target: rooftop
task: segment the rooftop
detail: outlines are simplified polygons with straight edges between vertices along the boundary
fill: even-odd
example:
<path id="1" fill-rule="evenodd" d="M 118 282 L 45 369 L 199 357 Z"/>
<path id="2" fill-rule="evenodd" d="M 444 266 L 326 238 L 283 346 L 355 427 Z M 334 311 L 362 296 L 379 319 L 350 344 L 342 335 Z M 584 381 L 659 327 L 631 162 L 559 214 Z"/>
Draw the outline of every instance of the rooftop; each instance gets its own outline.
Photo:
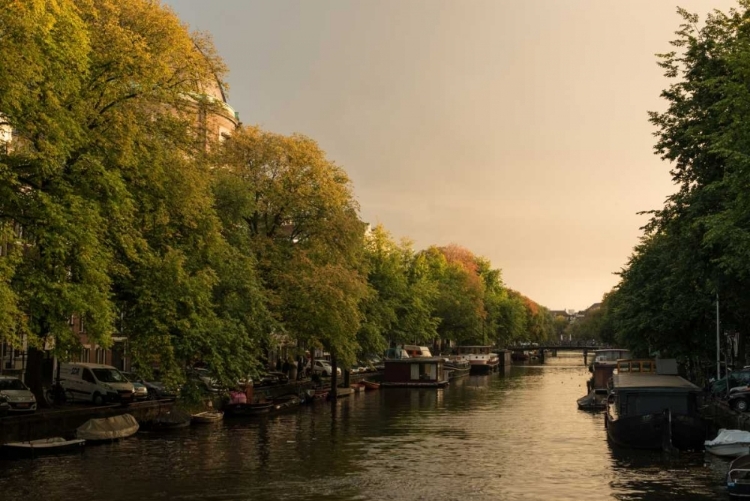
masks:
<path id="1" fill-rule="evenodd" d="M 626 373 L 622 374 L 613 374 L 614 389 L 635 389 L 639 388 L 646 389 L 664 389 L 688 391 L 699 391 L 700 388 L 679 376 L 671 375 L 661 375 L 650 373 Z"/>

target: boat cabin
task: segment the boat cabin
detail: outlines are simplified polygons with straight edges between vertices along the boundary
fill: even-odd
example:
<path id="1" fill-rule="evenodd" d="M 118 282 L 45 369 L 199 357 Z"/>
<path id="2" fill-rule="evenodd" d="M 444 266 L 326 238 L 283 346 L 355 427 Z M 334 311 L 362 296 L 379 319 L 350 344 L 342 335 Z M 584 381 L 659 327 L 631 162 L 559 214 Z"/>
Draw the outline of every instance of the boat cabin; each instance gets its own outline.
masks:
<path id="1" fill-rule="evenodd" d="M 613 363 L 621 359 L 630 359 L 630 351 L 626 349 L 602 349 L 593 351 L 595 356 L 593 363 L 595 364 L 600 363 L 604 363 L 608 362 Z"/>
<path id="2" fill-rule="evenodd" d="M 385 360 L 385 366 L 381 386 L 402 387 L 437 387 L 447 385 L 447 380 L 443 365 L 444 359 L 437 357 L 415 357 L 417 358 L 399 359 L 389 359 Z"/>
<path id="3" fill-rule="evenodd" d="M 614 394 L 609 397 L 616 403 L 615 411 L 621 416 L 638 416 L 659 413 L 668 408 L 674 414 L 692 414 L 696 412 L 696 395 L 700 392 L 700 388 L 679 376 L 673 375 L 663 375 L 645 372 L 639 373 L 634 372 L 630 373 L 617 373 L 612 376 L 612 387 Z"/>
<path id="4" fill-rule="evenodd" d="M 608 398 L 605 415 L 605 424 L 609 438 L 616 444 L 629 447 L 668 450 L 674 447 L 678 449 L 702 449 L 705 438 L 705 424 L 698 412 L 698 398 L 700 388 L 677 375 L 667 375 L 654 372 L 632 372 L 615 373 L 612 377 L 612 390 Z M 643 369 L 643 365 L 637 364 L 638 369 Z"/>
<path id="5" fill-rule="evenodd" d="M 392 359 L 407 359 L 411 358 L 408 352 L 404 348 L 399 346 L 400 347 L 393 347 L 386 350 L 383 358 L 387 360 Z"/>
<path id="6" fill-rule="evenodd" d="M 403 348 L 408 354 L 411 357 L 432 357 L 431 351 L 428 347 L 424 346 L 408 345 L 404 345 Z"/>
<path id="7" fill-rule="evenodd" d="M 492 353 L 492 346 L 457 346 L 457 355 L 488 355 Z"/>

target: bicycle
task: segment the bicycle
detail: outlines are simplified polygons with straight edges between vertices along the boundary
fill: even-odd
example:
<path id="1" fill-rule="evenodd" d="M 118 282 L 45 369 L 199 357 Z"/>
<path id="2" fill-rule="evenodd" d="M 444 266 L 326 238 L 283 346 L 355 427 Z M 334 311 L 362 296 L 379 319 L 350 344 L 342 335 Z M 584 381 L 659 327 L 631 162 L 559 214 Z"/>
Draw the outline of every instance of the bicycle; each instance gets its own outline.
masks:
<path id="1" fill-rule="evenodd" d="M 59 382 L 53 384 L 53 386 L 45 389 L 44 392 L 44 396 L 47 403 L 50 407 L 56 407 L 64 405 L 75 400 L 73 393 L 69 389 L 65 389 Z"/>

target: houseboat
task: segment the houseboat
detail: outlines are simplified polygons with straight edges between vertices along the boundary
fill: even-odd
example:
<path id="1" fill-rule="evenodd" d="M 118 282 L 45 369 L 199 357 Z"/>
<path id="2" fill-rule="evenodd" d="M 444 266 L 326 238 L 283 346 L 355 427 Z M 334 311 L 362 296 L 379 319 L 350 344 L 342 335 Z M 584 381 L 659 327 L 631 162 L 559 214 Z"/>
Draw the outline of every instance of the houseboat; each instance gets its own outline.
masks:
<path id="1" fill-rule="evenodd" d="M 628 361 L 620 361 L 612 377 L 611 390 L 607 400 L 605 423 L 609 439 L 615 444 L 634 448 L 668 450 L 674 448 L 685 450 L 702 449 L 706 433 L 706 426 L 698 414 L 697 398 L 700 393 L 700 388 L 675 374 L 660 373 L 657 360 L 656 371 L 652 370 L 654 366 L 653 361 L 639 361 L 635 363 Z M 665 364 L 671 368 L 677 364 Z"/>
<path id="2" fill-rule="evenodd" d="M 395 359 L 386 359 L 380 388 L 395 387 L 443 387 L 448 385 L 447 371 L 444 371 L 444 359 L 437 357 L 415 357 L 417 358 Z"/>
<path id="3" fill-rule="evenodd" d="M 467 376 L 470 374 L 470 365 L 468 361 L 456 359 L 444 358 L 443 361 L 444 372 L 446 373 L 447 379 L 451 380 Z"/>
<path id="4" fill-rule="evenodd" d="M 594 350 L 594 357 L 589 366 L 590 372 L 593 372 L 597 365 L 615 368 L 617 360 L 630 359 L 631 357 L 630 351 L 626 349 L 614 348 Z"/>
<path id="5" fill-rule="evenodd" d="M 587 382 L 587 395 L 577 400 L 579 409 L 586 410 L 605 410 L 608 391 L 608 383 L 617 365 L 617 361 L 621 359 L 629 359 L 630 355 L 629 350 L 621 349 L 604 349 L 595 351 L 595 356 L 590 368 L 592 372 L 592 376 Z"/>
<path id="6" fill-rule="evenodd" d="M 497 370 L 500 362 L 497 354 L 493 352 L 491 346 L 459 346 L 457 349 L 457 359 L 467 361 L 470 365 L 470 374 L 487 374 Z"/>

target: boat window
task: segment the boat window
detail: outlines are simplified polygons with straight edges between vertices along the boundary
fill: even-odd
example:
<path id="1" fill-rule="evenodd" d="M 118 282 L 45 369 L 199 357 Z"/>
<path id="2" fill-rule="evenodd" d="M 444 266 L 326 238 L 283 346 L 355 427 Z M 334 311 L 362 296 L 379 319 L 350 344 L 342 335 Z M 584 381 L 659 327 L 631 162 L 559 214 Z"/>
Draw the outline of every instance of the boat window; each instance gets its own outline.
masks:
<path id="1" fill-rule="evenodd" d="M 673 414 L 687 414 L 689 410 L 689 396 L 686 394 L 661 394 L 655 393 L 653 394 L 647 394 L 633 395 L 629 396 L 628 409 L 628 414 L 635 414 L 639 415 L 652 414 L 663 412 L 669 408 Z M 635 400 L 635 407 L 631 411 L 630 403 L 630 399 Z"/>

